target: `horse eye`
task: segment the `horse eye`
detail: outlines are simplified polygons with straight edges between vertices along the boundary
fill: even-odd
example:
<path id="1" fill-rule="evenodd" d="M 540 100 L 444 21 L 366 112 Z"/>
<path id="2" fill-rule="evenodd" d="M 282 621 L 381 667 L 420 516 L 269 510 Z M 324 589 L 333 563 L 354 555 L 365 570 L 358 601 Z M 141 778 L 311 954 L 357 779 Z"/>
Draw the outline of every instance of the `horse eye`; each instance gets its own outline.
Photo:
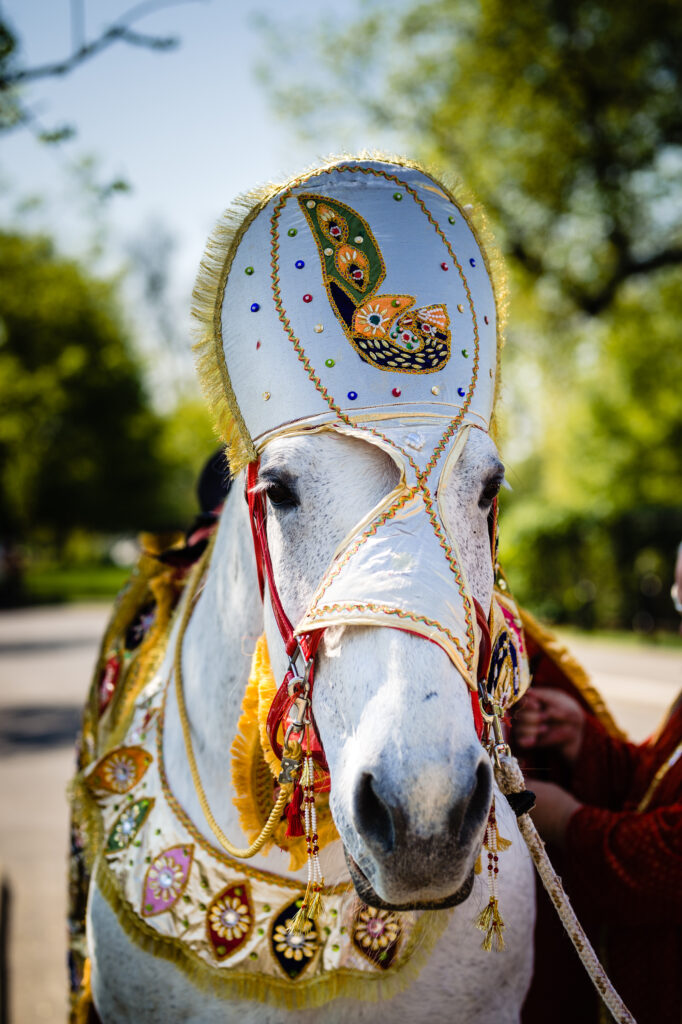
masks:
<path id="1" fill-rule="evenodd" d="M 479 506 L 485 509 L 490 506 L 499 493 L 503 482 L 503 476 L 499 475 L 494 477 L 488 481 L 484 487 L 479 500 Z"/>
<path id="2" fill-rule="evenodd" d="M 280 509 L 290 509 L 298 506 L 299 502 L 297 495 L 292 488 L 281 480 L 273 480 L 266 483 L 265 492 L 268 499 L 273 508 Z"/>

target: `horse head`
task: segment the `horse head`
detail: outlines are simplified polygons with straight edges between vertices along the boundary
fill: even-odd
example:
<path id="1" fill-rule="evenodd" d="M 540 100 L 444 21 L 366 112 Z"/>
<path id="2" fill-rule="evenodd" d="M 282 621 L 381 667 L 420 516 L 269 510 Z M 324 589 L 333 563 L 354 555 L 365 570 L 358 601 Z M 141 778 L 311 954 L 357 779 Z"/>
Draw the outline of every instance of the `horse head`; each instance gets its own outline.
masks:
<path id="1" fill-rule="evenodd" d="M 373 160 L 336 162 L 244 199 L 246 207 L 227 214 L 209 245 L 195 295 L 202 334 L 198 342 L 199 372 L 234 469 L 249 466 L 250 505 L 262 509 L 255 531 L 257 549 L 266 565 L 266 630 L 273 668 L 281 680 L 297 654 L 306 660 L 307 729 L 297 731 L 304 745 L 314 733 L 330 782 L 330 805 L 357 892 L 367 903 L 394 908 L 450 906 L 467 898 L 492 802 L 492 769 L 477 730 L 477 690 L 493 600 L 497 495 L 504 471 L 488 432 L 494 403 L 499 338 L 498 303 L 491 274 L 492 256 L 470 206 L 462 205 L 444 185 L 413 165 Z M 283 739 L 295 719 L 282 715 Z"/>

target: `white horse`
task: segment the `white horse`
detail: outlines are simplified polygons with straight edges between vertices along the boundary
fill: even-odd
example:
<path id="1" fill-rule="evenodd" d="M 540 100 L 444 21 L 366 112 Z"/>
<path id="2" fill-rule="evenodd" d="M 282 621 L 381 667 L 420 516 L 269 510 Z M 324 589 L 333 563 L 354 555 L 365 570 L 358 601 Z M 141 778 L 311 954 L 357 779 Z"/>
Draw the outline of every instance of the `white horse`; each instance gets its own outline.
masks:
<path id="1" fill-rule="evenodd" d="M 321 854 L 327 883 L 353 880 L 365 902 L 404 908 L 440 907 L 447 925 L 418 976 L 404 991 L 379 1004 L 338 998 L 320 1008 L 292 1011 L 246 1000 L 225 1000 L 198 987 L 173 963 L 145 952 L 129 938 L 96 883 L 90 889 L 88 927 L 94 1001 L 103 1024 L 238 1021 L 262 1024 L 287 1021 L 362 1022 L 466 1022 L 470 1024 L 516 1023 L 531 976 L 534 893 L 532 866 L 509 804 L 496 790 L 490 761 L 475 732 L 468 687 L 440 646 L 401 630 L 363 626 L 327 628 L 318 653 L 313 708 L 331 774 L 330 806 L 341 840 L 326 847 Z M 276 678 L 281 679 L 288 666 L 268 600 L 263 613 L 256 575 L 247 509 L 239 477 L 230 493 L 221 519 L 206 581 L 182 644 L 184 691 L 198 767 L 211 808 L 221 828 L 237 843 L 246 842 L 234 804 L 227 763 L 257 636 L 265 629 Z M 373 443 L 324 433 L 273 440 L 262 453 L 258 480 L 268 499 L 267 531 L 277 585 L 288 619 L 298 623 L 342 539 L 396 484 L 395 462 Z M 441 496 L 471 592 L 486 611 L 491 605 L 493 577 L 487 522 L 491 502 L 502 481 L 503 468 L 490 437 L 473 428 Z M 500 857 L 499 902 L 506 926 L 506 949 L 500 953 L 485 953 L 473 921 L 488 900 L 485 872 L 474 875 L 494 792 L 501 833 L 513 843 Z M 208 842 L 215 842 L 200 808 L 186 758 L 177 704 L 170 688 L 162 743 L 170 788 Z M 252 863 L 288 878 L 287 858 L 276 848 Z M 173 636 L 161 675 L 171 672 Z M 448 908 L 471 887 L 470 895 L 452 909 Z"/>

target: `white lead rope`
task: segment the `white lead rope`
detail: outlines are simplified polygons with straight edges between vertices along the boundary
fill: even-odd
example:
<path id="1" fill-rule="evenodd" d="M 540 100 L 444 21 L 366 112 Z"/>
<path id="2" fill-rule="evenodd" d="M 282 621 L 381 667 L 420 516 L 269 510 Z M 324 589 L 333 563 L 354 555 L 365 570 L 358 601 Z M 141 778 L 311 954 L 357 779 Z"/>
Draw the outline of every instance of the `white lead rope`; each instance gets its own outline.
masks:
<path id="1" fill-rule="evenodd" d="M 580 959 L 602 1000 L 618 1024 L 637 1024 L 609 979 L 575 914 L 567 895 L 548 857 L 543 843 L 528 813 L 522 813 L 517 817 L 518 825 L 543 884 Z M 506 796 L 524 792 L 526 788 L 523 775 L 515 757 L 510 754 L 500 753 L 494 758 L 495 774 L 499 787 Z"/>

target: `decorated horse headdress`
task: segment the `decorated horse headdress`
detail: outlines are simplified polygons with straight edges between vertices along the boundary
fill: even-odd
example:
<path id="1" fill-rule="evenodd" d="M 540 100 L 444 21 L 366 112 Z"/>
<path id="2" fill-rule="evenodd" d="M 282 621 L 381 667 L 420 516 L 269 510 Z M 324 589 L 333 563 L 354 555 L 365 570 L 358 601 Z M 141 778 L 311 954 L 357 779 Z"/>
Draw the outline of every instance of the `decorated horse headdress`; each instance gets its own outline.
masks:
<path id="1" fill-rule="evenodd" d="M 503 304 L 498 262 L 480 213 L 470 204 L 462 205 L 440 181 L 407 161 L 341 160 L 252 195 L 225 216 L 210 241 L 195 293 L 195 310 L 204 330 L 197 344 L 199 374 L 235 472 L 258 459 L 259 452 L 274 438 L 320 428 L 350 434 L 380 446 L 394 458 L 401 470 L 400 485 L 346 541 L 295 631 L 300 634 L 341 622 L 406 627 L 441 644 L 474 690 L 478 642 L 473 603 L 438 496 L 471 428 L 489 431 L 494 407 Z M 385 572 L 368 571 L 384 558 Z"/>

